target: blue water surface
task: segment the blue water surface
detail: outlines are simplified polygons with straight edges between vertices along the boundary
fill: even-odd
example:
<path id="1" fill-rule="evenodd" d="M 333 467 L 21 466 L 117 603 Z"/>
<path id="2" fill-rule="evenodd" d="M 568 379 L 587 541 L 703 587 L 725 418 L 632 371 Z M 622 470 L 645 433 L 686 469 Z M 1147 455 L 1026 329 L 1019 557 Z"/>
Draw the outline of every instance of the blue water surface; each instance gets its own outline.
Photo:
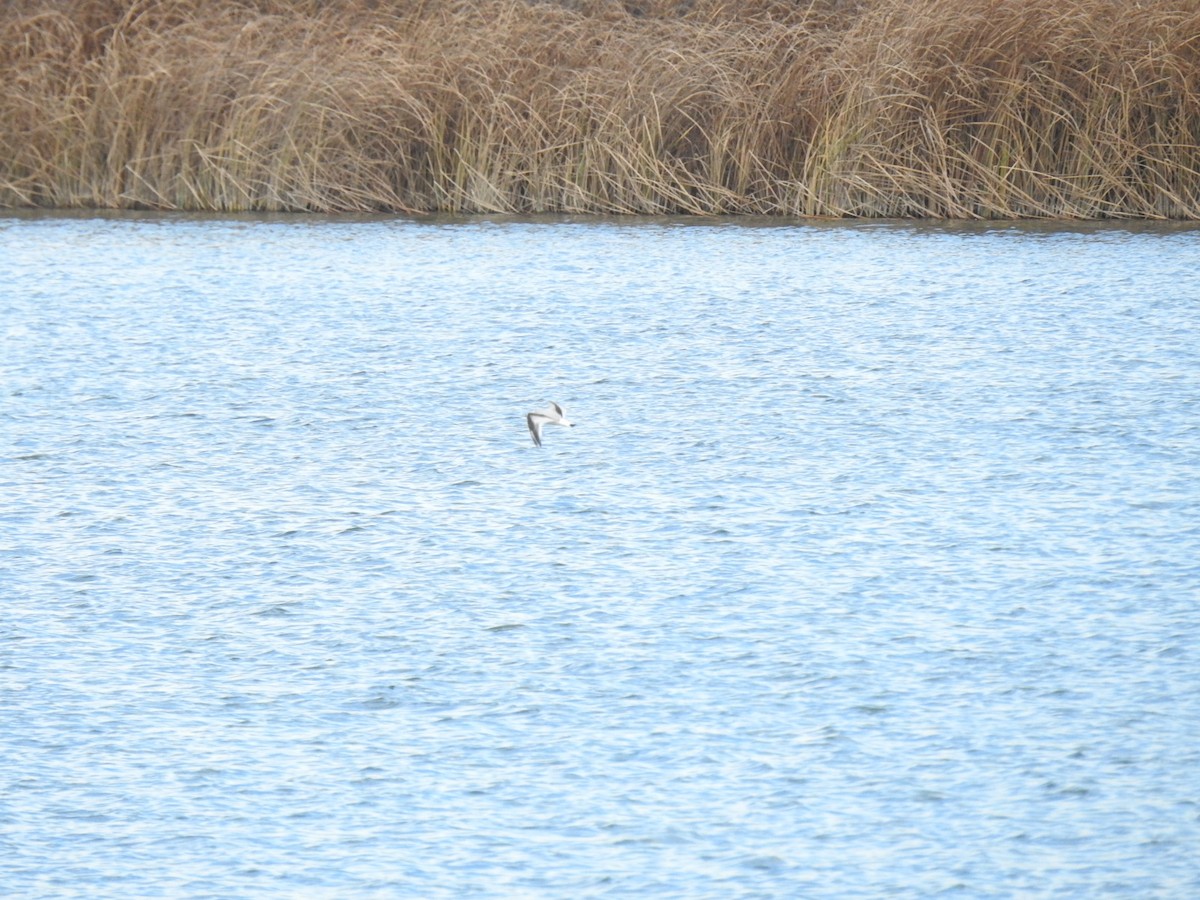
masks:
<path id="1" fill-rule="evenodd" d="M 10 214 L 0 220 L 0 886 L 5 897 L 493 898 L 1200 897 L 1200 229 L 1177 226 L 950 225 L 568 220 L 425 220 Z M 523 416 L 555 400 L 578 427 L 548 429 L 535 449 Z"/>

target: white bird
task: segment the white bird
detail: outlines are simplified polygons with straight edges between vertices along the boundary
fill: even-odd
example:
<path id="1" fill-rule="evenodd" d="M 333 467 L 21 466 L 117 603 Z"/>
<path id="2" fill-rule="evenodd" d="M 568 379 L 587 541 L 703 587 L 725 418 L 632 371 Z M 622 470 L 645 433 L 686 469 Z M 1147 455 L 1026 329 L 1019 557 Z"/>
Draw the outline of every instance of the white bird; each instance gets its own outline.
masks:
<path id="1" fill-rule="evenodd" d="M 568 421 L 561 406 L 556 403 L 550 403 L 550 409 L 530 412 L 526 416 L 527 424 L 535 446 L 542 446 L 541 433 L 543 425 L 557 425 L 569 427 L 574 427 L 574 424 Z"/>

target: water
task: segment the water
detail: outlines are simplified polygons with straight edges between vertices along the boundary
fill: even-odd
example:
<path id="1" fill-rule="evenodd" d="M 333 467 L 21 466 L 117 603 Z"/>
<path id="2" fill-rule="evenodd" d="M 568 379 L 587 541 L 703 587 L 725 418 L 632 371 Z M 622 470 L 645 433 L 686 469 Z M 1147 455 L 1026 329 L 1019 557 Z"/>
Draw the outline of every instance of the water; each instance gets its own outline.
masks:
<path id="1" fill-rule="evenodd" d="M 1188 897 L 1200 895 L 1200 340 L 1200 231 L 1192 229 L 566 221 L 426 221 L 9 215 L 0 221 L 0 611 L 0 882 L 7 897 Z M 522 417 L 554 399 L 576 423 L 533 448 Z"/>

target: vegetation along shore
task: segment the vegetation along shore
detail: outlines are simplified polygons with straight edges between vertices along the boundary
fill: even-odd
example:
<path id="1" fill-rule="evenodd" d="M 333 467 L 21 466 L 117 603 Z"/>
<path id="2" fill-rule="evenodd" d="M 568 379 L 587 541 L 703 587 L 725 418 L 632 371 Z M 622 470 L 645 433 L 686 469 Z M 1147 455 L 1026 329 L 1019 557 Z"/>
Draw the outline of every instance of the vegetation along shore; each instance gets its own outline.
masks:
<path id="1" fill-rule="evenodd" d="M 1196 218 L 1200 216 L 1200 4 L 1194 0 L 558 0 L 7 0 L 0 9 L 0 207 L 262 210 L 962 217 Z"/>

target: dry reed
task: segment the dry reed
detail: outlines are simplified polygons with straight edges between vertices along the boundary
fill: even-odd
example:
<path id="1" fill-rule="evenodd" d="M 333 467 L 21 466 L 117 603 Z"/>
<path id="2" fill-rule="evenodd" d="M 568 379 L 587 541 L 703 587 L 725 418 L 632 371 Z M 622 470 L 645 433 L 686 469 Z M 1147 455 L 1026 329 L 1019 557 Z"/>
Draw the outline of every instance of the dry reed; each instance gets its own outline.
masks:
<path id="1" fill-rule="evenodd" d="M 0 12 L 0 206 L 247 210 L 660 213 L 944 217 L 1199 217 L 1200 213 L 1200 6 L 1193 0 L 397 0 L 214 0 L 9 0 Z"/>

